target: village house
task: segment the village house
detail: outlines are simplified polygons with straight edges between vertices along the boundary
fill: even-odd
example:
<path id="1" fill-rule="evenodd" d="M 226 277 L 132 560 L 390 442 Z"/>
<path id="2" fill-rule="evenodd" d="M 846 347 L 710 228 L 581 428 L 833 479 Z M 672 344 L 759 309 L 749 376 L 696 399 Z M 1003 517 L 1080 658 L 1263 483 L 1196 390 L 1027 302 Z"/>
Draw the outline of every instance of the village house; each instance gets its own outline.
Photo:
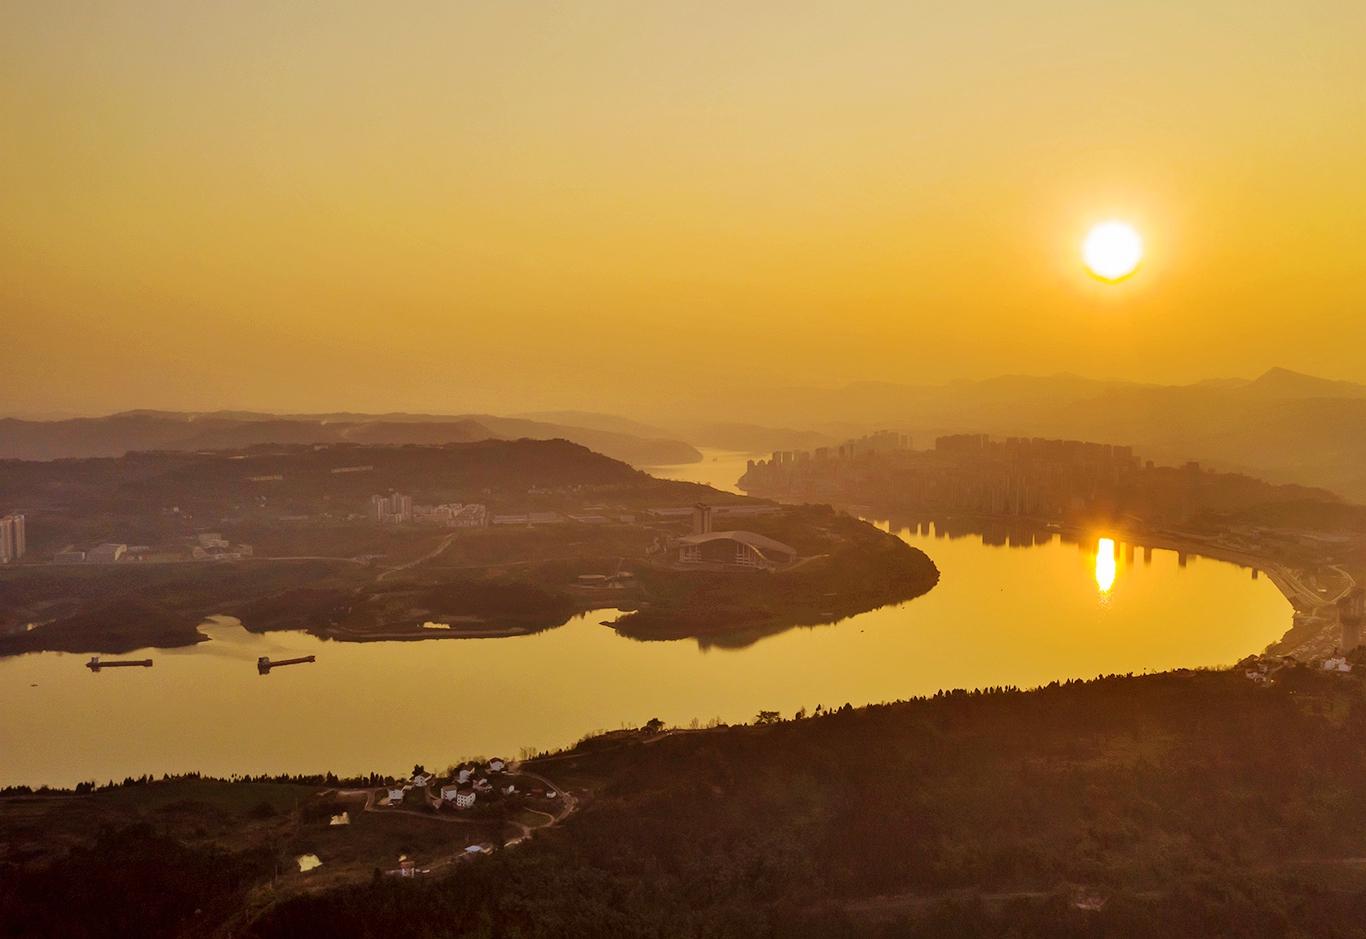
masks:
<path id="1" fill-rule="evenodd" d="M 500 773 L 504 771 L 506 767 L 506 763 L 503 759 L 495 757 L 489 760 L 487 764 L 488 771 L 492 773 Z"/>
<path id="2" fill-rule="evenodd" d="M 387 792 L 388 804 L 393 805 L 397 805 L 403 803 L 405 792 L 404 788 L 388 788 Z"/>

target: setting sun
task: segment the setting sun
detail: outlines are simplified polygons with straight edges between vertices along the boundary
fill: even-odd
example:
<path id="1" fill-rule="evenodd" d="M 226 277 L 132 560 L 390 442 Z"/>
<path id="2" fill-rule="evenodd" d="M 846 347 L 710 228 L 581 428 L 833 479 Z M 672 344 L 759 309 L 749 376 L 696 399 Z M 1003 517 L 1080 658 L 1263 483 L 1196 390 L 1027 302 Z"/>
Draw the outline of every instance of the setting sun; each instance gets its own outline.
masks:
<path id="1" fill-rule="evenodd" d="M 1082 246 L 1083 257 L 1086 267 L 1097 277 L 1107 281 L 1118 281 L 1132 274 L 1142 259 L 1143 253 L 1143 239 L 1131 225 L 1118 221 L 1109 221 L 1095 226 L 1088 234 Z"/>

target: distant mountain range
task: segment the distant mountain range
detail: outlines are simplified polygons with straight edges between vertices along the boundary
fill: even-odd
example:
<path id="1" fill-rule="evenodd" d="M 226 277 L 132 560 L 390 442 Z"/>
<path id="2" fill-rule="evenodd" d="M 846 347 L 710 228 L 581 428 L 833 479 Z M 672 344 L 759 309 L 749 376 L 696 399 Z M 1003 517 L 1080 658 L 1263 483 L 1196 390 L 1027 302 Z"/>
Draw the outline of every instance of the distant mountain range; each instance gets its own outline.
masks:
<path id="1" fill-rule="evenodd" d="M 442 415 L 396 413 L 372 415 L 345 412 L 326 414 L 274 414 L 232 411 L 201 413 L 160 411 L 130 411 L 102 417 L 47 421 L 0 419 L 0 458 L 39 460 L 78 457 L 119 456 L 132 451 L 237 449 L 262 444 L 325 444 L 345 442 L 375 444 L 441 444 L 493 439 L 565 439 L 635 466 L 678 464 L 699 461 L 702 454 L 681 440 L 635 434 L 608 429 L 482 414 Z"/>
<path id="2" fill-rule="evenodd" d="M 763 425 L 803 427 L 830 434 L 833 427 L 889 428 L 912 433 L 917 447 L 928 447 L 937 434 L 966 432 L 1068 438 L 1134 445 L 1145 458 L 1167 463 L 1198 459 L 1222 470 L 1247 472 L 1273 481 L 1323 486 L 1357 501 L 1366 501 L 1366 385 L 1323 379 L 1275 367 L 1256 379 L 1220 379 L 1175 386 L 1089 379 L 1069 374 L 1049 376 L 1010 376 L 929 386 L 865 382 L 832 389 L 797 388 L 729 397 L 729 416 Z"/>
<path id="3" fill-rule="evenodd" d="M 493 439 L 565 439 L 640 468 L 700 461 L 696 445 L 734 450 L 813 449 L 884 427 L 911 433 L 918 448 L 932 446 L 935 435 L 964 432 L 1067 438 L 1134 445 L 1143 457 L 1167 464 L 1197 459 L 1219 470 L 1244 472 L 1272 481 L 1324 487 L 1356 501 L 1366 502 L 1366 385 L 1324 379 L 1276 367 L 1254 379 L 1212 379 L 1182 386 L 1090 379 L 1074 375 L 1008 376 L 930 386 L 865 381 L 837 388 L 754 389 L 716 399 L 680 402 L 679 412 L 647 421 L 590 411 L 546 411 L 517 415 L 384 413 L 275 414 L 234 411 L 206 412 L 133 411 L 102 417 L 55 421 L 0 419 L 0 457 L 44 460 L 65 457 L 114 456 L 139 449 L 235 449 L 263 443 L 446 443 Z"/>

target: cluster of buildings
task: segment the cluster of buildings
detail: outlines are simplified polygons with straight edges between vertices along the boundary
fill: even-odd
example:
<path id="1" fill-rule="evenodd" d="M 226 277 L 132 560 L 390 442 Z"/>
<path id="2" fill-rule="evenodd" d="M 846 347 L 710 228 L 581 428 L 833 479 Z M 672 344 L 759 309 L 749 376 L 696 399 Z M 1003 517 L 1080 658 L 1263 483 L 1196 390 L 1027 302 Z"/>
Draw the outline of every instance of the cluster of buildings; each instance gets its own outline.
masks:
<path id="1" fill-rule="evenodd" d="M 393 492 L 387 495 L 376 494 L 371 496 L 369 514 L 371 519 L 381 524 L 397 524 L 416 523 L 453 528 L 474 528 L 487 526 L 490 521 L 486 506 L 479 503 L 450 503 L 434 505 L 414 505 L 412 496 L 405 493 Z"/>
<path id="2" fill-rule="evenodd" d="M 26 537 L 25 516 L 21 514 L 11 514 L 0 517 L 0 563 L 8 563 L 22 559 L 27 552 Z"/>
<path id="3" fill-rule="evenodd" d="M 865 454 L 912 449 L 911 435 L 887 430 L 882 430 L 857 439 L 852 439 L 836 447 L 818 447 L 811 451 L 799 450 L 783 450 L 773 451 L 770 462 L 775 465 L 804 462 L 811 460 L 822 461 L 852 459 Z M 749 466 L 753 468 L 755 461 L 749 461 Z"/>
<path id="4" fill-rule="evenodd" d="M 1152 465 L 1142 466 L 1130 447 L 1070 440 L 1015 437 L 994 439 L 984 434 L 960 434 L 937 437 L 932 450 L 913 450 L 906 435 L 883 432 L 838 447 L 798 453 L 778 451 L 771 460 L 750 461 L 740 486 L 759 495 L 864 503 L 872 500 L 888 506 L 985 515 L 1009 515 L 1058 518 L 1116 501 L 1118 496 L 1148 488 L 1169 490 L 1161 493 L 1138 492 L 1149 505 L 1162 499 L 1180 510 L 1184 483 L 1198 483 L 1198 465 L 1181 480 L 1139 479 Z"/>
<path id="5" fill-rule="evenodd" d="M 518 791 L 512 782 L 500 786 L 492 777 L 498 777 L 508 771 L 508 763 L 504 760 L 495 756 L 484 763 L 470 762 L 455 767 L 452 780 L 439 786 L 439 804 L 450 805 L 459 810 L 473 809 L 481 794 L 487 796 L 496 792 L 504 796 L 514 795 Z M 391 806 L 402 805 L 407 792 L 418 789 L 430 792 L 437 778 L 419 768 L 405 785 L 388 787 L 386 794 L 387 804 Z M 548 797 L 554 798 L 553 791 Z"/>
<path id="6" fill-rule="evenodd" d="M 251 545 L 232 543 L 218 532 L 199 533 L 186 545 L 153 546 L 122 543 L 102 543 L 85 550 L 69 545 L 54 553 L 53 562 L 59 564 L 106 564 L 128 562 L 168 563 L 188 561 L 217 561 L 240 560 L 252 557 L 255 551 Z"/>
<path id="7" fill-rule="evenodd" d="M 451 528 L 475 528 L 486 527 L 490 521 L 486 505 L 478 503 L 448 503 L 433 506 L 420 505 L 413 507 L 413 520 L 419 523 Z"/>
<path id="8" fill-rule="evenodd" d="M 370 514 L 372 519 L 382 524 L 395 524 L 412 522 L 414 517 L 413 503 L 410 495 L 395 492 L 387 496 L 376 494 L 371 496 Z"/>

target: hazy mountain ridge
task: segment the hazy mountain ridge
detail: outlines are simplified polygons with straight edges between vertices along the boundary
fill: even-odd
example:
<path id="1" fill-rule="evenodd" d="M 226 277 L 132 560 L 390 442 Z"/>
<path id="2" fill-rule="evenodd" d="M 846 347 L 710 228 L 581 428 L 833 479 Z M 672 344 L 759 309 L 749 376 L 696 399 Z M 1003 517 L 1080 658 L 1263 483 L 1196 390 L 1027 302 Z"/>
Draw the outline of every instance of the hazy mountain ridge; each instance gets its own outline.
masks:
<path id="1" fill-rule="evenodd" d="M 765 424 L 814 428 L 842 421 L 857 421 L 866 431 L 883 427 L 910 432 L 917 448 L 932 446 L 934 435 L 977 431 L 996 435 L 1045 436 L 1134 445 L 1143 457 L 1166 463 L 1198 460 L 1220 469 L 1245 472 L 1275 481 L 1326 487 L 1355 500 L 1366 500 L 1366 385 L 1320 378 L 1275 367 L 1254 379 L 1216 379 L 1179 386 L 1080 378 L 1074 375 L 1010 376 L 929 386 L 867 382 L 831 389 L 789 389 L 779 393 L 760 393 L 735 405 L 735 416 Z"/>
<path id="2" fill-rule="evenodd" d="M 324 444 L 344 442 L 400 444 L 438 444 L 514 438 L 565 439 L 636 466 L 699 461 L 701 454 L 682 440 L 640 437 L 620 432 L 488 415 L 434 415 L 397 413 L 374 415 L 345 412 L 326 414 L 273 414 L 237 411 L 207 412 L 141 411 L 124 412 L 103 417 L 50 421 L 0 420 L 0 458 L 39 460 L 120 455 L 141 450 L 233 449 L 264 444 Z"/>

